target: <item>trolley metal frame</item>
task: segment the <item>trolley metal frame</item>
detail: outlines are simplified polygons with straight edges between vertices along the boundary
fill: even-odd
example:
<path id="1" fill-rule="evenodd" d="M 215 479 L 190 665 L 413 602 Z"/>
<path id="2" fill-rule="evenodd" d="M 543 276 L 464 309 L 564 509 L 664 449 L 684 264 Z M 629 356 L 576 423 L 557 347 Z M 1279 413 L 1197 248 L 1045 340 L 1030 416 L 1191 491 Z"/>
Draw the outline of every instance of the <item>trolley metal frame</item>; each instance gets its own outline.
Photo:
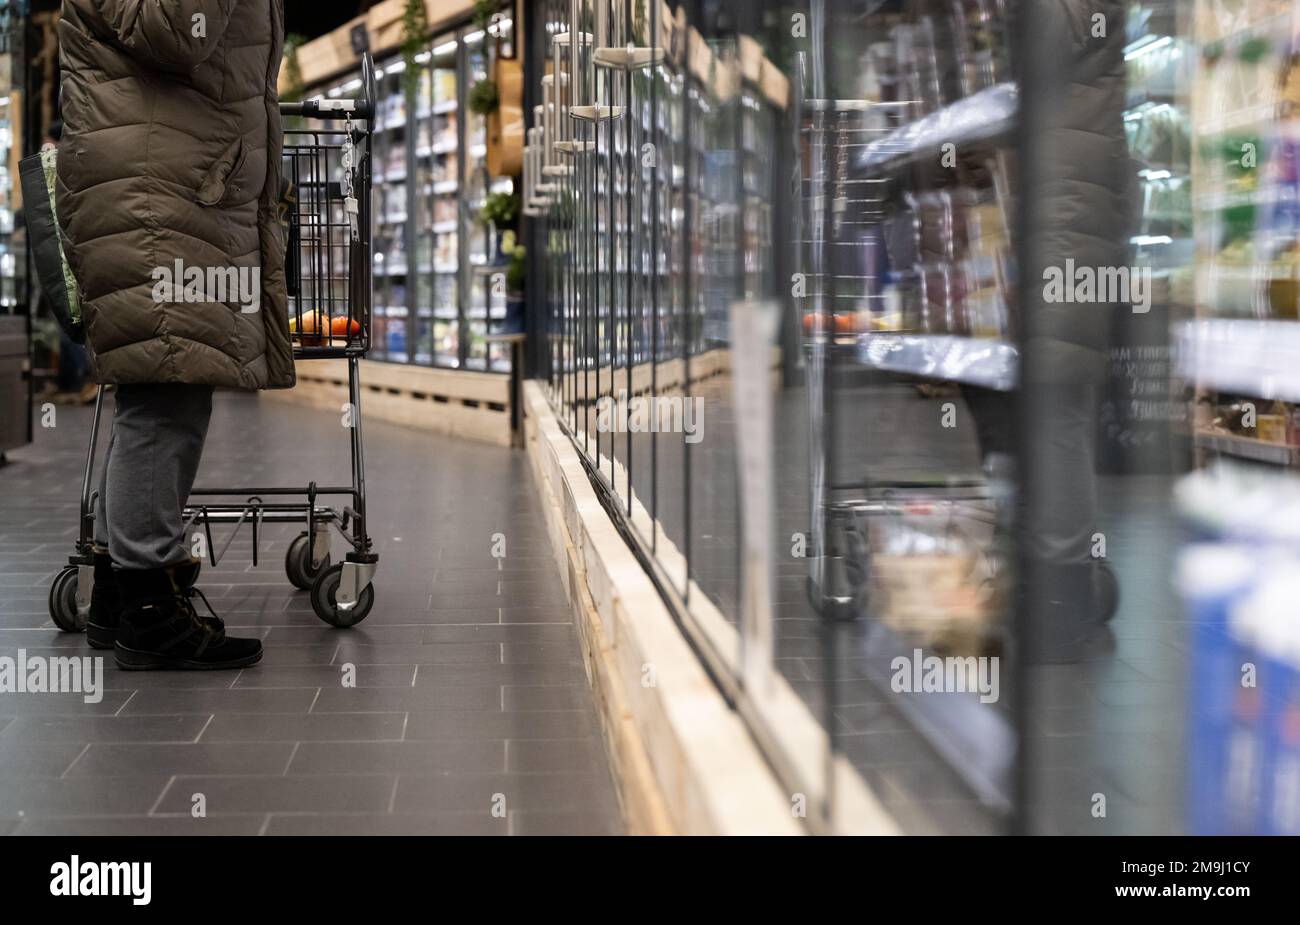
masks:
<path id="1" fill-rule="evenodd" d="M 367 53 L 362 59 L 361 96 L 354 99 L 326 99 L 280 104 L 281 116 L 342 123 L 342 127 L 286 129 L 282 162 L 291 193 L 285 263 L 294 359 L 346 359 L 348 372 L 351 484 L 345 485 L 194 487 L 183 515 L 186 532 L 199 528 L 205 533 L 207 561 L 217 565 L 245 524 L 252 529 L 252 565 L 258 565 L 261 528 L 263 523 L 301 523 L 306 529 L 290 543 L 285 556 L 286 573 L 295 587 L 310 591 L 314 611 L 324 621 L 338 627 L 355 625 L 367 616 L 375 599 L 372 582 L 378 561 L 367 526 L 359 361 L 370 346 L 372 305 L 371 228 L 371 135 L 376 103 L 374 63 Z M 49 608 L 52 619 L 64 631 L 84 631 L 93 587 L 93 531 L 98 491 L 92 488 L 106 388 L 101 386 L 97 395 L 81 487 L 79 529 L 75 550 L 50 587 Z M 330 530 L 341 536 L 350 547 L 343 562 L 330 565 Z M 230 531 L 219 549 L 214 542 L 213 524 L 231 525 Z M 344 499 L 338 506 L 320 503 L 323 498 Z"/>

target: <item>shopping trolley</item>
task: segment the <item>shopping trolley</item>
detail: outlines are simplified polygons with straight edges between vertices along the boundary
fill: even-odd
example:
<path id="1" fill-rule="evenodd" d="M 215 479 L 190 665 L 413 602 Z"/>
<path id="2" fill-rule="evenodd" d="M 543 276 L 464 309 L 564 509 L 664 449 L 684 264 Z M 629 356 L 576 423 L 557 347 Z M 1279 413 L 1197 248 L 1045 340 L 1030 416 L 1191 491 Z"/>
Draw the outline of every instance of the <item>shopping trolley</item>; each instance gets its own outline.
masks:
<path id="1" fill-rule="evenodd" d="M 203 531 L 208 561 L 216 565 L 244 526 L 252 530 L 252 565 L 257 565 L 263 523 L 301 523 L 304 529 L 289 544 L 283 562 L 292 585 L 309 593 L 314 612 L 334 627 L 354 626 L 368 615 L 374 602 L 373 576 L 378 562 L 367 527 L 359 360 L 369 351 L 371 311 L 370 141 L 376 94 L 373 63 L 368 55 L 363 56 L 359 97 L 280 104 L 282 116 L 318 122 L 327 127 L 287 129 L 284 134 L 282 224 L 287 226 L 285 272 L 294 360 L 341 359 L 347 360 L 351 470 L 351 485 L 193 488 L 184 513 L 186 532 Z M 95 404 L 80 498 L 80 528 L 74 551 L 49 591 L 49 614 L 61 631 L 81 632 L 85 630 L 93 581 L 92 541 L 97 491 L 92 490 L 105 391 L 101 386 Z M 341 535 L 350 548 L 342 563 L 331 563 L 331 532 Z M 229 532 L 219 550 L 213 542 L 213 525 L 229 525 Z M 320 502 L 326 498 L 344 499 L 337 507 Z"/>

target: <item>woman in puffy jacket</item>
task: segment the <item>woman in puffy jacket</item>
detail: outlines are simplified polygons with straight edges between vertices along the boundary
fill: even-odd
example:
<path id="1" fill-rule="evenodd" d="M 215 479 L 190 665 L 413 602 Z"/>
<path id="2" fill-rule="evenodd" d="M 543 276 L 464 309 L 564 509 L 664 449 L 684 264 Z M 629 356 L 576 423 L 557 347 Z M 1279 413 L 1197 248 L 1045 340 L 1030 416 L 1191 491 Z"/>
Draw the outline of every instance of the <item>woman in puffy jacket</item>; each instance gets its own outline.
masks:
<path id="1" fill-rule="evenodd" d="M 88 635 L 92 646 L 115 649 L 118 664 L 126 669 L 242 667 L 261 659 L 260 641 L 227 637 L 219 619 L 200 619 L 189 601 L 197 568 L 184 542 L 181 515 L 198 468 L 216 386 L 255 389 L 292 387 L 295 373 L 287 324 L 283 239 L 275 210 L 280 184 L 281 132 L 276 88 L 283 46 L 283 0 L 64 0 L 59 28 L 64 134 L 59 151 L 56 199 L 68 259 L 78 282 L 89 351 L 97 381 L 116 385 L 113 427 L 95 519 L 96 565 Z"/>

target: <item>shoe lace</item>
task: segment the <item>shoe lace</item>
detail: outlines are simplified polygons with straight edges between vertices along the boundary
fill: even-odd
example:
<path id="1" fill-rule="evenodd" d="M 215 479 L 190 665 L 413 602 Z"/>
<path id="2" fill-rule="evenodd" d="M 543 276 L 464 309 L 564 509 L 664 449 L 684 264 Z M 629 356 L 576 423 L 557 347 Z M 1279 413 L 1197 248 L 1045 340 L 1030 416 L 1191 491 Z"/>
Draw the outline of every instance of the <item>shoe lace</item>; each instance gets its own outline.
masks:
<path id="1" fill-rule="evenodd" d="M 225 625 L 223 619 L 216 614 L 211 604 L 201 590 L 193 586 L 177 590 L 176 598 L 179 605 L 192 620 L 196 627 L 211 635 L 215 639 L 220 639 L 224 634 Z M 193 600 L 196 595 L 201 600 L 210 614 L 206 617 L 199 614 Z"/>

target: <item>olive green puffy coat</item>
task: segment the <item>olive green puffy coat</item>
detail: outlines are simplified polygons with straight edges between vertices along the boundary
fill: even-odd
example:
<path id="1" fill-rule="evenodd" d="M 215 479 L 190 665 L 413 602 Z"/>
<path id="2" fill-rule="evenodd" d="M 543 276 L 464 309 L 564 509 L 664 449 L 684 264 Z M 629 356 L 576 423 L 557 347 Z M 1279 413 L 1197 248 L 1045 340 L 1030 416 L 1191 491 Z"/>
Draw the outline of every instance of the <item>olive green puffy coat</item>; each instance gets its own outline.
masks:
<path id="1" fill-rule="evenodd" d="M 64 0 L 59 28 L 64 130 L 58 159 L 57 207 L 69 260 L 80 286 L 88 343 L 98 380 L 111 383 L 190 383 L 252 389 L 293 386 L 294 368 L 287 323 L 283 232 L 275 214 L 280 187 L 282 141 L 276 89 L 283 44 L 283 0 Z M 235 281 L 253 296 L 244 304 Z"/>

